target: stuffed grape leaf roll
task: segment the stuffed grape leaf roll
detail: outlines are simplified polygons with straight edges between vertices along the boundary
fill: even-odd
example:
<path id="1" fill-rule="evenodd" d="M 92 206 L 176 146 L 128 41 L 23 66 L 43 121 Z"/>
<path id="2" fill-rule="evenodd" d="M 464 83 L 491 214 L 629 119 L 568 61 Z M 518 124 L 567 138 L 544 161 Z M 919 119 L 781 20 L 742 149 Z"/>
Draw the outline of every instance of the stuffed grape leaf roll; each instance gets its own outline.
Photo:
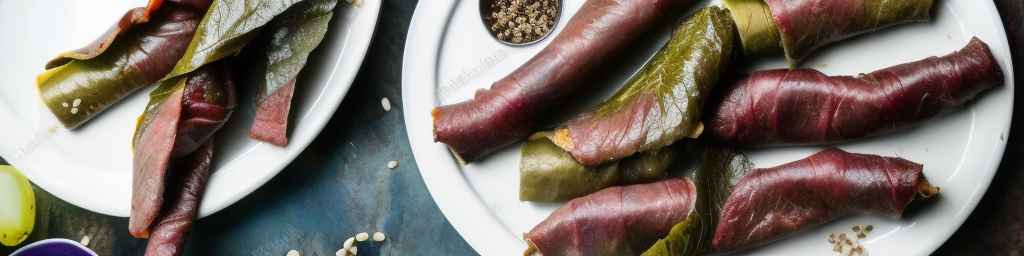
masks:
<path id="1" fill-rule="evenodd" d="M 696 197 L 693 182 L 688 178 L 674 178 L 654 183 L 607 188 L 596 193 L 569 201 L 524 236 L 529 245 L 526 255 L 537 253 L 547 256 L 570 255 L 636 255 L 646 249 L 659 238 L 667 234 L 674 224 L 682 221 L 690 214 Z"/>
<path id="2" fill-rule="evenodd" d="M 565 126 L 555 130 L 552 141 L 568 152 L 584 166 L 593 166 L 623 158 L 637 153 L 666 147 L 683 138 L 696 138 L 703 132 L 703 125 L 701 121 L 705 98 L 718 83 L 733 57 L 733 52 L 737 43 L 735 26 L 727 11 L 712 5 L 699 11 L 675 29 L 670 40 L 628 83 L 613 96 L 593 110 L 569 121 Z"/>
<path id="3" fill-rule="evenodd" d="M 894 66 L 858 76 L 829 76 L 812 69 L 785 69 L 758 71 L 725 89 L 723 98 L 710 117 L 709 129 L 715 138 L 741 146 L 752 146 L 778 144 L 826 144 L 862 138 L 905 128 L 957 108 L 974 99 L 982 92 L 1003 85 L 1004 75 L 985 42 L 974 38 L 962 50 L 940 57 L 932 57 L 918 61 Z"/>
<path id="4" fill-rule="evenodd" d="M 739 181 L 724 204 L 712 243 L 715 251 L 732 251 L 760 245 L 793 233 L 819 225 L 849 214 L 875 214 L 896 217 L 900 217 L 909 204 L 916 198 L 928 198 L 937 195 L 939 189 L 930 185 L 923 176 L 923 166 L 905 159 L 850 153 L 831 147 L 801 160 L 770 168 L 754 170 Z"/>
<path id="5" fill-rule="evenodd" d="M 822 46 L 865 33 L 904 23 L 930 21 L 934 0 L 726 0 L 725 4 L 731 10 L 740 30 L 741 39 L 746 52 L 756 55 L 783 52 L 790 63 L 795 64 Z"/>
<path id="6" fill-rule="evenodd" d="M 668 147 L 661 149 L 643 152 L 619 161 L 594 167 L 587 167 L 580 164 L 567 153 L 552 143 L 547 137 L 534 135 L 522 149 L 522 157 L 520 167 L 520 188 L 519 199 L 523 201 L 544 202 L 560 202 L 589 194 L 611 186 L 635 184 L 656 181 L 668 177 L 667 169 L 679 155 L 678 149 L 674 147 Z"/>
<path id="7" fill-rule="evenodd" d="M 226 123 L 233 111 L 236 103 L 233 72 L 223 61 L 207 66 L 185 77 L 177 78 L 162 82 L 160 86 L 150 94 L 150 102 L 139 119 L 134 139 L 132 205 L 129 229 L 132 235 L 141 238 L 148 237 L 151 228 L 164 204 L 164 196 L 169 167 L 177 160 L 190 155 L 212 139 L 213 135 Z"/>
<path id="8" fill-rule="evenodd" d="M 607 63 L 626 49 L 633 40 L 647 31 L 691 1 L 685 0 L 592 0 L 585 3 L 564 28 L 544 49 L 509 75 L 494 83 L 490 89 L 478 91 L 472 100 L 450 105 L 440 106 L 432 111 L 435 140 L 447 144 L 461 160 L 471 162 L 511 144 L 527 138 L 555 114 L 554 110 L 578 92 L 589 89 L 585 79 L 594 74 L 600 66 Z"/>
<path id="9" fill-rule="evenodd" d="M 700 159 L 693 173 L 693 177 L 697 193 L 697 198 L 693 212 L 685 221 L 675 224 L 667 236 L 659 240 L 642 254 L 648 256 L 671 255 L 683 256 L 708 254 L 711 250 L 711 243 L 721 210 L 736 183 L 753 169 L 753 165 L 746 156 L 739 152 L 714 144 L 707 140 L 701 140 L 701 143 L 693 143 L 704 152 L 694 153 Z"/>
<path id="10" fill-rule="evenodd" d="M 153 0 L 148 7 L 130 10 L 121 20 L 98 39 L 84 48 L 62 54 L 47 64 L 47 70 L 37 77 L 37 85 L 43 102 L 64 126 L 71 129 L 78 127 L 134 91 L 158 81 L 170 71 L 185 52 L 201 19 L 211 0 L 171 0 L 165 1 Z"/>

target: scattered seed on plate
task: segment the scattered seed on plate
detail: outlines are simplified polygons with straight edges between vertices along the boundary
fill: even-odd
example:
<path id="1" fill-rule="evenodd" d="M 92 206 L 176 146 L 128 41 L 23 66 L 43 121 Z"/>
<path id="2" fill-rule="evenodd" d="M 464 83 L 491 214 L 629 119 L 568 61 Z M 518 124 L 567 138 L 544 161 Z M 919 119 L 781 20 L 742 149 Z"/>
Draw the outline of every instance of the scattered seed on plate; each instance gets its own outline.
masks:
<path id="1" fill-rule="evenodd" d="M 356 241 L 361 242 L 365 241 L 369 239 L 369 234 L 365 232 L 361 232 L 363 233 L 358 233 L 355 238 L 356 238 Z"/>
<path id="2" fill-rule="evenodd" d="M 375 232 L 372 237 L 374 241 L 379 242 L 381 242 L 385 240 L 386 238 L 385 234 L 381 232 Z"/>
<path id="3" fill-rule="evenodd" d="M 386 167 L 389 169 L 393 169 L 397 167 L 398 166 L 398 162 L 394 160 L 392 160 L 387 162 Z"/>
<path id="4" fill-rule="evenodd" d="M 299 252 L 296 250 L 289 250 L 286 255 L 287 256 L 301 256 L 300 252 Z"/>
<path id="5" fill-rule="evenodd" d="M 355 241 L 355 239 L 354 237 L 350 237 L 344 242 L 343 247 L 343 249 L 347 249 L 353 246 Z"/>
<path id="6" fill-rule="evenodd" d="M 851 248 L 848 254 L 850 256 L 858 255 L 857 256 L 865 255 L 865 249 L 860 245 L 854 246 L 856 247 Z"/>
<path id="7" fill-rule="evenodd" d="M 390 101 L 387 97 L 383 97 L 381 100 L 381 104 L 384 110 L 387 112 L 391 111 L 392 106 L 391 105 Z"/>
<path id="8" fill-rule="evenodd" d="M 84 235 L 86 236 L 83 236 L 80 242 L 83 246 L 89 246 L 90 240 L 91 242 L 91 237 L 88 235 Z"/>

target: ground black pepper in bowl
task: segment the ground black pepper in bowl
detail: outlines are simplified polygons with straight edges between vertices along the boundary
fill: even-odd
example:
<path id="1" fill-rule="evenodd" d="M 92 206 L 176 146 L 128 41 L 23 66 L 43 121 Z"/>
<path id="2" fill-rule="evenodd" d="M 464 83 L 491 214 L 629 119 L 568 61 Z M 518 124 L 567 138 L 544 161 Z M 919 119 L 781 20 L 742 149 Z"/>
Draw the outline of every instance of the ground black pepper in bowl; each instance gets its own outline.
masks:
<path id="1" fill-rule="evenodd" d="M 560 14 L 560 0 L 483 0 L 481 4 L 481 12 L 485 24 L 491 35 L 500 41 L 515 45 L 523 45 L 536 42 L 548 35 L 555 25 Z"/>

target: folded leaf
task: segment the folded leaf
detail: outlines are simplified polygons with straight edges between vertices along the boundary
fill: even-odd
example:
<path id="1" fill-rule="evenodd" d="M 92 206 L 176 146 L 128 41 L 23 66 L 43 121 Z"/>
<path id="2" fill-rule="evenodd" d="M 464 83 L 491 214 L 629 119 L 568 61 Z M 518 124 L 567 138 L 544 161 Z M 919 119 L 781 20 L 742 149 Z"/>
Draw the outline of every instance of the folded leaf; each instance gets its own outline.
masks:
<path id="1" fill-rule="evenodd" d="M 146 248 L 146 256 L 174 256 L 182 254 L 185 237 L 197 217 L 202 195 L 205 189 L 211 170 L 211 164 L 214 152 L 212 142 L 208 142 L 187 157 L 178 161 L 172 174 L 168 179 L 167 204 L 154 224 L 153 231 Z"/>
<path id="2" fill-rule="evenodd" d="M 152 84 L 168 73 L 184 52 L 205 10 L 204 0 L 162 2 L 155 0 L 147 8 L 136 8 L 124 15 L 120 21 L 97 40 L 86 47 L 75 51 L 63 53 L 47 64 L 47 70 L 37 77 L 37 85 L 44 103 L 65 127 L 76 128 L 121 99 L 140 88 Z"/>
<path id="3" fill-rule="evenodd" d="M 887 0 L 765 0 L 773 14 L 773 19 L 778 27 L 787 59 L 798 61 L 808 56 L 811 52 L 824 45 L 860 34 L 873 31 L 898 24 L 912 22 L 920 22 L 929 20 L 934 0 L 901 0 L 897 1 Z"/>
<path id="4" fill-rule="evenodd" d="M 642 254 L 644 256 L 675 256 L 702 255 L 698 252 L 705 251 L 698 246 L 701 240 L 700 235 L 703 226 L 700 222 L 703 214 L 697 212 L 693 212 L 683 221 L 673 226 L 668 235 L 664 238 L 659 240 Z"/>
<path id="5" fill-rule="evenodd" d="M 724 0 L 723 2 L 730 12 L 735 21 L 744 51 L 746 57 L 775 55 L 783 53 L 782 44 L 779 31 L 774 22 L 771 11 L 766 3 L 762 0 Z"/>
<path id="6" fill-rule="evenodd" d="M 713 6 L 698 12 L 675 30 L 670 40 L 638 74 L 629 81 L 627 85 L 593 111 L 569 121 L 565 127 L 556 129 L 552 141 L 571 154 L 577 161 L 586 166 L 593 166 L 627 157 L 636 153 L 664 147 L 684 138 L 696 138 L 702 132 L 701 114 L 706 96 L 718 82 L 721 75 L 731 61 L 736 42 L 736 29 L 727 11 Z"/>
<path id="7" fill-rule="evenodd" d="M 163 199 L 168 168 L 173 161 L 191 154 L 209 141 L 213 136 L 227 121 L 235 106 L 235 97 L 233 76 L 226 62 L 219 62 L 207 66 L 187 76 L 161 82 L 159 87 L 150 93 L 150 102 L 139 119 L 133 142 L 134 149 L 133 164 L 132 210 L 129 229 L 132 235 L 142 238 L 148 237 L 150 229 L 164 203 Z"/>
<path id="8" fill-rule="evenodd" d="M 133 141 L 134 148 L 133 165 L 132 202 L 129 224 L 129 232 L 134 236 L 140 238 L 148 238 L 150 227 L 158 215 L 163 203 L 166 171 L 171 162 L 171 154 L 177 134 L 177 129 L 182 110 L 181 100 L 186 79 L 174 79 L 162 82 L 160 86 L 150 94 L 150 102 L 147 106 L 144 115 L 140 117 Z"/>
<path id="9" fill-rule="evenodd" d="M 82 48 L 61 53 L 55 58 L 51 60 L 46 64 L 45 69 L 51 69 L 66 64 L 74 60 L 88 60 L 96 57 L 107 51 L 117 38 L 130 29 L 150 21 L 151 17 L 162 5 L 162 0 L 151 1 L 146 7 L 140 7 L 129 10 L 126 14 L 121 17 L 116 24 L 112 26 L 98 38 L 89 44 Z"/>
<path id="10" fill-rule="evenodd" d="M 296 4 L 291 8 L 274 19 L 268 26 L 264 33 L 269 36 L 264 63 L 265 77 L 261 82 L 260 90 L 257 101 L 257 109 L 254 122 L 250 131 L 250 137 L 264 141 L 280 146 L 285 146 L 287 142 L 288 119 L 295 82 L 300 72 L 306 64 L 309 54 L 318 47 L 325 36 L 338 0 L 308 0 Z"/>
<path id="11" fill-rule="evenodd" d="M 739 181 L 723 205 L 719 223 L 714 233 L 713 246 L 715 251 L 725 252 L 758 246 L 796 232 L 814 227 L 849 214 L 876 214 L 898 218 L 915 198 L 929 198 L 937 195 L 939 189 L 930 185 L 923 176 L 922 165 L 900 158 L 850 153 L 834 148 L 829 148 L 804 159 L 769 168 L 753 170 Z"/>
<path id="12" fill-rule="evenodd" d="M 675 178 L 653 183 L 608 188 L 592 194 L 569 201 L 524 235 L 528 244 L 527 255 L 536 252 L 546 256 L 571 255 L 635 255 L 652 245 L 658 238 L 668 234 L 673 224 L 685 220 L 693 208 L 695 197 L 694 183 L 688 178 Z"/>
<path id="13" fill-rule="evenodd" d="M 238 54 L 258 34 L 258 30 L 293 5 L 302 0 L 216 0 L 210 5 L 209 10 L 203 18 L 185 53 L 170 72 L 161 80 L 166 80 L 189 73 L 205 65 Z"/>
<path id="14" fill-rule="evenodd" d="M 709 252 L 720 212 L 733 187 L 741 178 L 752 170 L 752 163 L 741 153 L 711 144 L 705 140 L 694 147 L 701 150 L 693 176 L 697 194 L 694 211 L 686 220 L 675 225 L 667 236 L 657 242 L 643 254 L 648 256 L 669 255 L 703 255 Z"/>
<path id="15" fill-rule="evenodd" d="M 1004 85 L 1004 74 L 986 43 L 974 38 L 959 51 L 939 57 L 931 57 L 854 76 L 829 76 L 814 69 L 782 69 L 757 71 L 722 90 L 722 98 L 709 113 L 708 126 L 709 135 L 738 146 L 759 146 L 787 144 L 828 144 L 865 138 L 893 132 L 920 124 L 924 121 L 954 110 L 975 99 L 984 92 Z"/>
<path id="16" fill-rule="evenodd" d="M 207 66 L 189 75 L 189 79 L 184 89 L 183 111 L 178 130 L 173 156 L 180 157 L 190 154 L 203 144 L 210 140 L 215 133 L 227 122 L 236 105 L 236 97 L 235 80 L 233 73 L 227 65 L 220 62 Z"/>
<path id="17" fill-rule="evenodd" d="M 543 136 L 534 136 L 522 149 L 522 158 L 520 168 L 520 201 L 549 202 L 559 202 L 583 196 L 611 186 L 634 184 L 656 181 L 667 177 L 667 170 L 669 166 L 678 155 L 677 150 L 673 147 L 645 152 L 629 157 L 623 160 L 594 167 L 587 167 L 580 164 L 567 153 Z"/>
<path id="18" fill-rule="evenodd" d="M 751 0 L 728 0 L 724 2 L 732 12 L 739 28 L 744 45 L 748 53 L 763 54 L 772 54 L 783 51 L 791 64 L 796 64 L 817 49 L 828 44 L 861 34 L 904 23 L 928 21 L 935 0 Z M 778 35 L 770 35 L 771 32 L 778 32 Z M 776 40 L 773 44 L 767 41 Z"/>
<path id="19" fill-rule="evenodd" d="M 452 105 L 439 106 L 432 111 L 434 137 L 436 141 L 447 144 L 459 159 L 471 162 L 528 137 L 533 133 L 543 128 L 545 121 L 556 115 L 560 106 L 580 93 L 594 89 L 595 85 L 585 81 L 600 72 L 602 66 L 619 64 L 615 59 L 626 52 L 636 39 L 679 12 L 681 8 L 697 2 L 686 0 L 592 0 L 585 3 L 543 50 L 507 76 L 491 85 L 490 89 L 477 91 L 473 99 Z"/>

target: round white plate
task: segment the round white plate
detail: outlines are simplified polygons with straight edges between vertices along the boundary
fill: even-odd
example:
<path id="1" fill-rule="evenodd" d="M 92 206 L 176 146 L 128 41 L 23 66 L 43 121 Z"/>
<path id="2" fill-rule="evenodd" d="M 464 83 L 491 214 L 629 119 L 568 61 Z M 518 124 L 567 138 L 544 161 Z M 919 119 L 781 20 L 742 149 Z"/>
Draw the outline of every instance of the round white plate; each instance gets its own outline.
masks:
<path id="1" fill-rule="evenodd" d="M 148 89 L 137 92 L 75 131 L 64 130 L 42 104 L 35 87 L 35 76 L 42 72 L 45 62 L 60 52 L 81 47 L 92 41 L 131 8 L 146 5 L 146 0 L 110 1 L 100 5 L 90 1 L 66 0 L 44 1 L 0 1 L 0 33 L 10 35 L 9 40 L 0 40 L 5 57 L 0 63 L 0 74 L 6 81 L 0 91 L 0 156 L 23 171 L 30 180 L 45 190 L 70 203 L 92 211 L 115 216 L 129 216 L 132 167 L 130 142 L 136 120 L 147 100 Z M 247 135 L 254 113 L 253 92 L 239 95 L 240 107 L 217 139 L 214 172 L 210 180 L 200 208 L 200 216 L 206 216 L 227 207 L 252 192 L 277 174 L 309 144 L 327 123 L 343 99 L 358 71 L 371 41 L 380 10 L 380 1 L 372 0 L 355 7 L 340 3 L 329 32 L 320 48 L 313 53 L 296 90 L 292 113 L 294 122 L 290 128 L 290 144 L 284 149 L 249 139 Z"/>
<path id="2" fill-rule="evenodd" d="M 854 224 L 874 224 L 876 230 L 863 242 L 870 253 L 885 255 L 926 255 L 938 248 L 960 225 L 975 207 L 987 188 L 1001 160 L 1010 123 L 1013 99 L 1013 73 L 1007 40 L 997 11 L 992 3 L 969 0 L 937 1 L 933 22 L 905 25 L 863 36 L 823 49 L 802 66 L 821 70 L 829 74 L 856 74 L 931 56 L 947 54 L 964 46 L 973 35 L 989 43 L 1006 76 L 1006 85 L 985 94 L 961 110 L 937 118 L 909 131 L 841 145 L 843 149 L 853 152 L 898 156 L 922 163 L 929 181 L 943 188 L 941 199 L 916 214 L 900 219 L 866 216 L 845 218 L 747 253 L 783 255 L 832 255 L 831 247 L 826 240 L 828 233 L 848 231 Z M 447 218 L 468 243 L 483 255 L 508 255 L 522 252 L 526 248 L 521 236 L 560 205 L 527 203 L 518 201 L 519 171 L 519 145 L 508 148 L 479 162 L 460 167 L 445 145 L 433 142 L 431 109 L 437 105 L 454 103 L 470 99 L 475 90 L 487 87 L 516 68 L 542 49 L 551 39 L 529 47 L 510 47 L 493 40 L 487 33 L 478 16 L 478 1 L 439 0 L 419 4 L 412 21 L 405 50 L 403 72 L 403 98 L 406 124 L 413 152 L 429 191 Z M 634 44 L 635 58 L 619 64 L 626 66 L 619 75 L 593 87 L 615 90 L 666 40 L 668 33 L 660 33 L 661 40 Z M 810 147 L 791 147 L 748 151 L 757 166 L 766 167 L 803 158 L 821 149 Z M 566 0 L 559 31 L 582 4 L 583 0 Z M 757 64 L 754 68 L 785 67 L 780 57 Z"/>

